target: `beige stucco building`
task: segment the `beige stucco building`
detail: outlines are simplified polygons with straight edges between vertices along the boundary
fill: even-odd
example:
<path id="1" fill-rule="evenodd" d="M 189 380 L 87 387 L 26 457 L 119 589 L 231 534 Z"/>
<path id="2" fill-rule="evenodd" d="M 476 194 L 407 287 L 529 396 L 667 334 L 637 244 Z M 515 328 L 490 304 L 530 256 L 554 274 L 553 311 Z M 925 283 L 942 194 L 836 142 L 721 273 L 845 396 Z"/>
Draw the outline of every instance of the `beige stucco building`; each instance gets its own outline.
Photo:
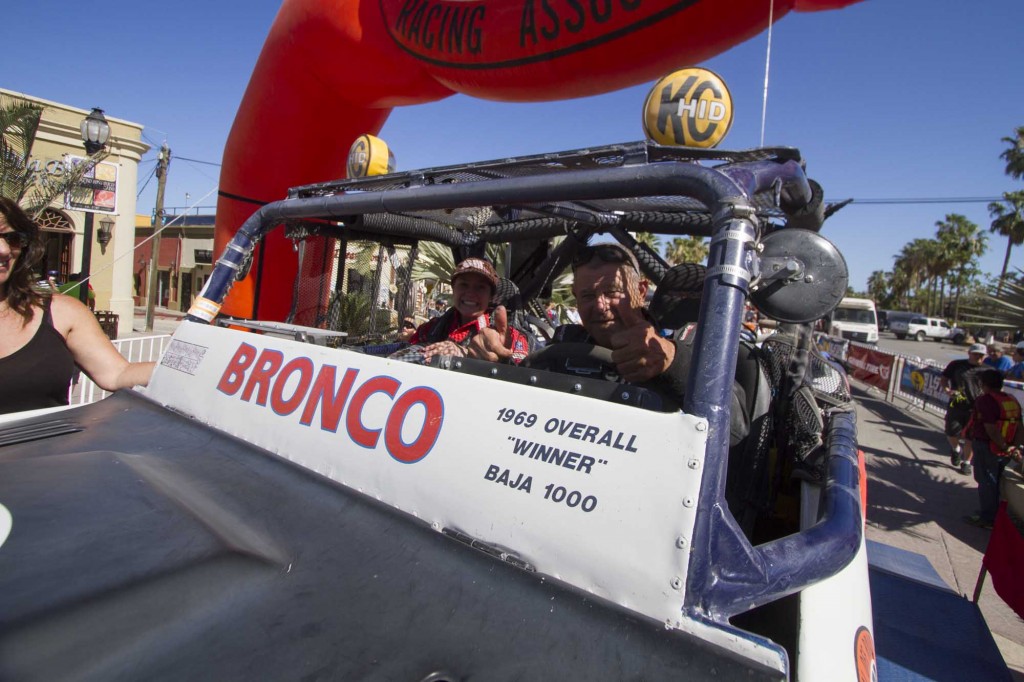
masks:
<path id="1" fill-rule="evenodd" d="M 143 125 L 113 117 L 104 111 L 111 132 L 106 147 L 108 154 L 96 173 L 109 180 L 116 180 L 116 194 L 104 197 L 110 203 L 107 213 L 94 213 L 91 258 L 91 283 L 96 295 L 96 310 L 111 310 L 119 316 L 118 334 L 131 332 L 134 313 L 133 284 L 133 252 L 135 240 L 136 193 L 138 181 L 138 163 L 150 146 L 141 140 Z M 58 173 L 65 156 L 86 157 L 79 125 L 91 111 L 0 88 L 0 100 L 23 100 L 41 106 L 44 110 L 29 163 L 40 173 Z M 48 271 L 56 271 L 63 282 L 72 273 L 81 272 L 86 212 L 55 204 L 40 219 L 46 253 L 39 275 L 45 276 Z M 107 215 L 114 220 L 110 241 L 104 248 L 97 239 L 100 222 Z"/>

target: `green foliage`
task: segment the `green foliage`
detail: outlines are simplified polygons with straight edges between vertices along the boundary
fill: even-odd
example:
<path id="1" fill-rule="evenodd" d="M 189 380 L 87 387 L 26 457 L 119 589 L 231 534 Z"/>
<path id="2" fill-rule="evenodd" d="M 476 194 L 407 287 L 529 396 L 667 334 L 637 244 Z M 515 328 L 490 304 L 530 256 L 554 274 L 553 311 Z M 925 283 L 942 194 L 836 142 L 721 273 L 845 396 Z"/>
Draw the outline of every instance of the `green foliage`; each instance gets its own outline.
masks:
<path id="1" fill-rule="evenodd" d="M 370 297 L 364 293 L 358 292 L 352 293 L 334 292 L 331 296 L 328 309 L 327 329 L 347 332 L 351 338 L 369 333 L 372 305 Z"/>
<path id="2" fill-rule="evenodd" d="M 1006 278 L 1012 247 L 1024 244 L 1024 191 L 1016 191 L 1003 193 L 1003 201 L 989 203 L 988 209 L 993 221 L 990 226 L 990 231 L 1007 238 L 1007 245 L 1000 277 L 1000 283 L 997 288 L 997 294 L 1002 286 L 1002 281 Z"/>
<path id="3" fill-rule="evenodd" d="M 659 237 L 653 233 L 645 232 L 640 232 L 636 233 L 632 233 L 633 236 L 639 243 L 644 244 L 656 252 L 660 252 L 661 248 L 661 243 Z"/>
<path id="4" fill-rule="evenodd" d="M 710 245 L 701 238 L 697 237 L 676 237 L 667 245 L 665 256 L 667 261 L 672 265 L 684 263 L 704 263 L 707 259 Z"/>
<path id="5" fill-rule="evenodd" d="M 451 248 L 441 243 L 421 241 L 419 244 L 418 255 L 412 270 L 412 280 L 417 281 L 433 281 L 446 284 L 450 282 L 452 274 L 455 268 L 455 263 Z M 485 255 L 495 266 L 498 273 L 502 274 L 505 257 L 503 245 L 497 244 L 487 244 Z"/>
<path id="6" fill-rule="evenodd" d="M 1015 268 L 1018 272 L 1000 280 L 1001 290 L 991 285 L 981 292 L 977 293 L 965 307 L 966 313 L 964 321 L 981 326 L 1013 330 L 1024 329 L 1024 271 Z"/>
<path id="7" fill-rule="evenodd" d="M 1015 179 L 1020 179 L 1024 178 L 1024 126 L 1016 128 L 1012 136 L 1001 138 L 1009 147 L 1000 154 L 1000 158 L 1006 162 L 1005 170 L 1006 174 Z"/>
<path id="8" fill-rule="evenodd" d="M 81 180 L 91 171 L 95 164 L 107 156 L 106 152 L 101 152 L 88 158 L 85 162 L 74 164 L 65 159 L 62 173 L 58 175 L 36 172 L 31 156 L 43 112 L 42 107 L 12 98 L 0 98 L 0 195 L 16 202 L 23 207 L 33 220 L 55 201 L 69 194 L 75 199 L 89 191 L 80 187 Z"/>

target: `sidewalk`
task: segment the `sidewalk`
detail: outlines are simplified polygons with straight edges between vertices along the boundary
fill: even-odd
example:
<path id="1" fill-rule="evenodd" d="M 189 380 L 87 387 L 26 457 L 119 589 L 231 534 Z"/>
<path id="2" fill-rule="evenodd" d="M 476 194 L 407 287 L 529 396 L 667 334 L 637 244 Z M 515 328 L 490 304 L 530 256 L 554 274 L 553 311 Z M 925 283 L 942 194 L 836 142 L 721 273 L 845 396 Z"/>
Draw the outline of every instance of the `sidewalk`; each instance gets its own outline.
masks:
<path id="1" fill-rule="evenodd" d="M 146 306 L 135 306 L 134 313 L 132 332 L 127 334 L 121 334 L 118 338 L 127 338 L 167 334 L 173 334 L 178 325 L 184 318 L 187 313 L 160 307 L 154 308 L 154 322 L 152 331 L 146 332 Z"/>
<path id="2" fill-rule="evenodd" d="M 948 444 L 943 434 L 942 418 L 920 410 L 906 409 L 885 402 L 880 392 L 859 384 L 851 386 L 857 404 L 859 445 L 865 454 L 868 477 L 868 539 L 924 555 L 951 588 L 972 599 L 990 532 L 968 525 L 961 517 L 977 508 L 976 484 L 971 476 L 964 476 L 951 466 L 948 457 Z M 990 579 L 986 579 L 979 601 L 979 607 L 1015 680 L 1024 681 L 1024 623 L 993 590 Z"/>

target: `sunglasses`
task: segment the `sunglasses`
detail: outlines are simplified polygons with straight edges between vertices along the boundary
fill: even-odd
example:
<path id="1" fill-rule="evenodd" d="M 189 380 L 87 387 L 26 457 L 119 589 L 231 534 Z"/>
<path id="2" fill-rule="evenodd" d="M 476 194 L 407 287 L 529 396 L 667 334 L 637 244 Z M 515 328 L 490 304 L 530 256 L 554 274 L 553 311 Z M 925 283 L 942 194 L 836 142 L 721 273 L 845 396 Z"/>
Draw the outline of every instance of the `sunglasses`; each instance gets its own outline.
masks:
<path id="1" fill-rule="evenodd" d="M 406 321 L 402 323 L 402 328 L 407 329 L 414 329 L 416 328 L 415 324 L 411 322 Z"/>
<path id="2" fill-rule="evenodd" d="M 26 233 L 12 231 L 0 233 L 0 240 L 6 241 L 10 248 L 23 248 L 27 246 L 29 242 L 29 237 Z"/>
<path id="3" fill-rule="evenodd" d="M 572 259 L 572 271 L 583 265 L 590 263 L 595 257 L 604 263 L 619 264 L 627 263 L 635 270 L 639 272 L 638 266 L 634 256 L 623 248 L 612 244 L 601 244 L 590 246 L 584 246 L 577 250 Z"/>

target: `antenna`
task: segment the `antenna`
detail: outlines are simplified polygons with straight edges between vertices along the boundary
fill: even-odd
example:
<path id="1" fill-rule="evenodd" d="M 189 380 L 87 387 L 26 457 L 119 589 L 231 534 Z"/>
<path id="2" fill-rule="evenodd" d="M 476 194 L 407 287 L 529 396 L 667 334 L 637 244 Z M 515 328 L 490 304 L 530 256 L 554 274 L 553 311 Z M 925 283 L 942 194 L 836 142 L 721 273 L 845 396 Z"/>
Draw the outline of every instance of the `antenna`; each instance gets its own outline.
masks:
<path id="1" fill-rule="evenodd" d="M 769 76 L 770 60 L 772 37 L 774 0 L 769 0 L 768 38 L 765 65 L 762 112 L 761 122 L 760 147 L 764 146 L 766 114 L 768 92 Z"/>

